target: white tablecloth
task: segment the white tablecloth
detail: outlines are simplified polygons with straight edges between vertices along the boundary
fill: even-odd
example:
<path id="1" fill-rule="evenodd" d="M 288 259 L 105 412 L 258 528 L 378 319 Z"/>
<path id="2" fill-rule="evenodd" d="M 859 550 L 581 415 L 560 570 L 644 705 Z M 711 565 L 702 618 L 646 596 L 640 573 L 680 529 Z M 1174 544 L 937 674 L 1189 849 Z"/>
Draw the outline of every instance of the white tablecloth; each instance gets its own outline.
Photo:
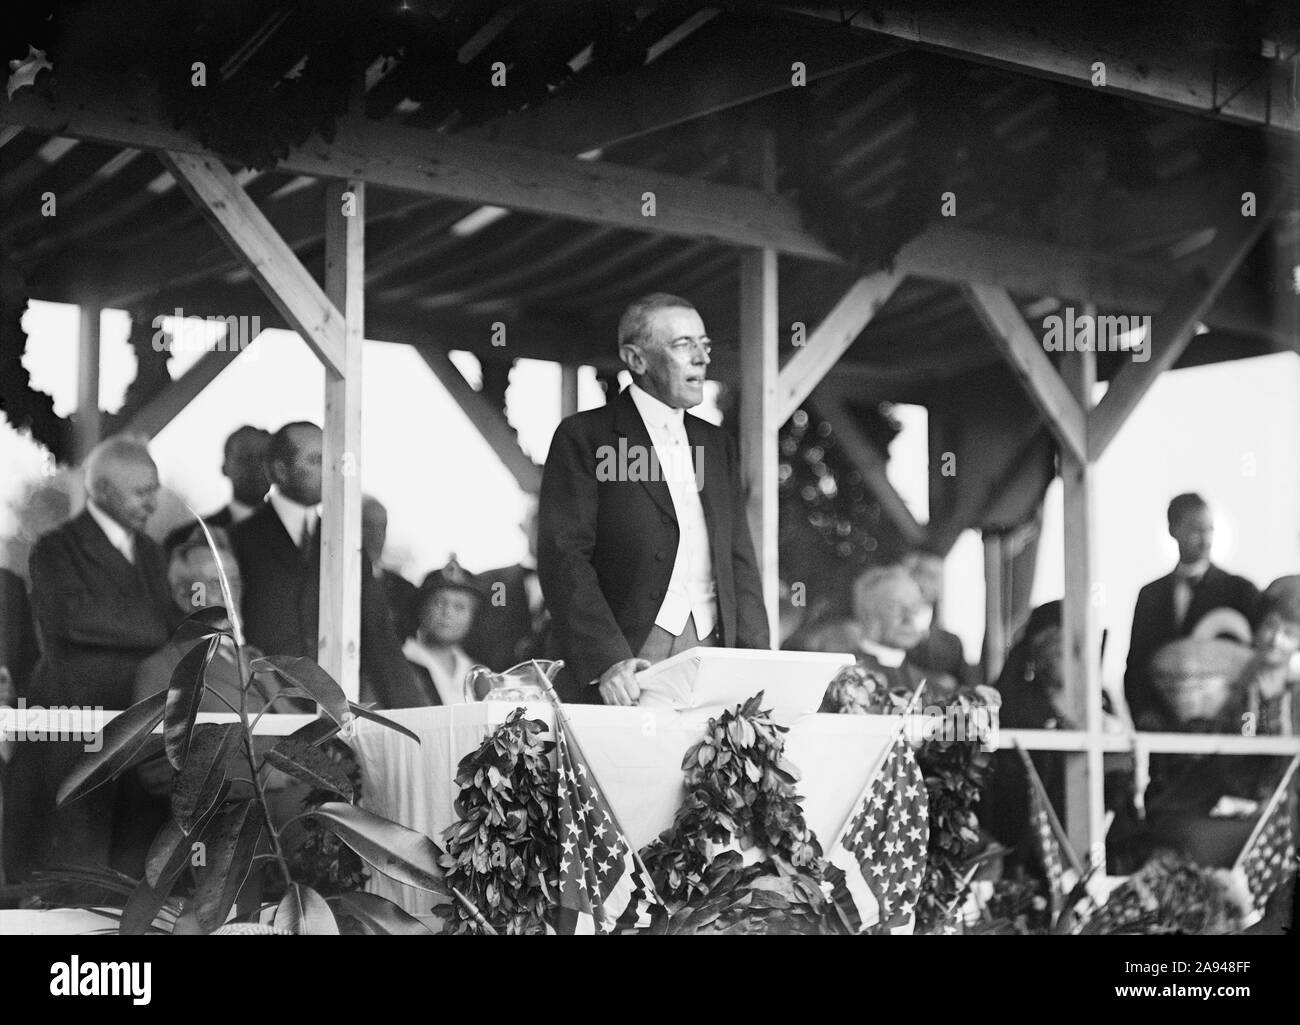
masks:
<path id="1" fill-rule="evenodd" d="M 424 833 L 445 849 L 442 833 L 455 822 L 454 806 L 456 765 L 518 706 L 514 703 L 489 702 L 385 712 L 420 737 L 419 745 L 399 733 L 362 720 L 353 741 L 363 775 L 363 805 L 371 811 Z M 671 824 L 684 793 L 681 761 L 687 749 L 701 738 L 711 710 L 680 712 L 631 708 L 575 705 L 565 706 L 577 740 L 602 790 L 634 848 L 642 847 Z M 826 849 L 840 832 L 898 720 L 892 717 L 812 714 L 795 721 L 786 737 L 786 756 L 801 772 L 799 791 L 807 820 Z M 429 894 L 397 883 L 373 871 L 367 889 L 393 900 L 412 913 L 428 913 L 433 899 Z M 553 724 L 553 707 L 546 703 L 527 706 L 527 715 Z"/>

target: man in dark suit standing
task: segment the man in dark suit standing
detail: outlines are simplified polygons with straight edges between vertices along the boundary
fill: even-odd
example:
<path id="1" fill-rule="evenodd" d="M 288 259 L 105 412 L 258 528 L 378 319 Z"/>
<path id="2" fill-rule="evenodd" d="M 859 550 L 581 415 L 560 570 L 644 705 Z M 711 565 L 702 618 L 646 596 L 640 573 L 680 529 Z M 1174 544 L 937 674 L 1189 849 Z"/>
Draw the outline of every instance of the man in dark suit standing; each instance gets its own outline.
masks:
<path id="1" fill-rule="evenodd" d="M 496 671 L 508 669 L 530 658 L 543 656 L 547 653 L 550 619 L 542 593 L 537 566 L 537 505 L 531 499 L 522 526 L 528 542 L 528 553 L 521 562 L 479 574 L 478 578 L 487 590 L 470 635 L 466 638 L 465 649 L 471 656 Z"/>
<path id="2" fill-rule="evenodd" d="M 373 575 L 384 598 L 397 638 L 402 641 L 414 636 L 417 624 L 415 610 L 418 588 L 399 573 L 383 566 L 381 561 L 386 542 L 388 519 L 386 507 L 374 497 L 367 495 L 362 498 L 362 549 L 370 563 Z"/>
<path id="3" fill-rule="evenodd" d="M 165 552 L 143 532 L 155 506 L 159 484 L 156 468 L 144 441 L 116 435 L 100 443 L 85 460 L 87 503 L 85 511 L 39 539 L 30 556 L 33 607 L 43 650 L 30 687 L 32 704 L 121 710 L 131 705 L 133 680 L 139 663 L 165 644 L 183 616 L 171 601 Z M 62 780 L 83 751 L 79 742 L 21 744 L 9 779 L 7 854 L 11 877 L 21 879 L 31 868 L 60 863 L 102 867 L 110 863 L 114 804 L 120 784 L 108 784 L 56 811 L 53 799 Z"/>
<path id="4" fill-rule="evenodd" d="M 317 658 L 319 651 L 320 534 L 319 525 L 322 490 L 322 432 L 316 424 L 294 421 L 273 434 L 267 452 L 267 472 L 271 485 L 266 500 L 247 519 L 231 528 L 230 538 L 243 578 L 242 612 L 247 640 L 267 654 Z M 376 701 L 385 708 L 417 706 L 423 702 L 404 657 L 368 560 L 363 551 L 361 595 L 361 700 Z"/>
<path id="5" fill-rule="evenodd" d="M 224 459 L 221 472 L 231 482 L 232 498 L 226 506 L 203 518 L 207 526 L 227 529 L 251 515 L 266 495 L 269 485 L 265 468 L 265 457 L 271 434 L 262 428 L 246 425 L 238 428 L 227 438 L 224 447 Z M 169 532 L 164 541 L 164 547 L 170 552 L 189 537 L 194 527 L 193 522 L 186 522 Z"/>
<path id="6" fill-rule="evenodd" d="M 685 412 L 702 401 L 711 345 L 699 314 L 688 300 L 658 292 L 630 304 L 617 329 L 620 354 L 634 383 L 604 407 L 571 415 L 559 425 L 551 443 L 541 485 L 538 560 L 541 586 L 552 615 L 553 648 L 573 673 L 562 689 L 566 699 L 632 706 L 640 694 L 635 672 L 698 644 L 768 649 L 769 632 L 734 445 L 723 430 Z"/>
<path id="7" fill-rule="evenodd" d="M 1178 544 L 1179 561 L 1173 572 L 1142 587 L 1135 606 L 1124 684 L 1126 698 L 1134 724 L 1139 729 L 1165 729 L 1165 714 L 1150 674 L 1150 658 L 1166 643 L 1190 635 L 1200 619 L 1213 608 L 1231 608 L 1245 616 L 1253 628 L 1256 624 L 1259 591 L 1247 579 L 1227 573 L 1209 561 L 1213 537 L 1213 517 L 1206 501 L 1195 493 L 1177 495 L 1169 504 L 1167 515 L 1169 533 Z"/>

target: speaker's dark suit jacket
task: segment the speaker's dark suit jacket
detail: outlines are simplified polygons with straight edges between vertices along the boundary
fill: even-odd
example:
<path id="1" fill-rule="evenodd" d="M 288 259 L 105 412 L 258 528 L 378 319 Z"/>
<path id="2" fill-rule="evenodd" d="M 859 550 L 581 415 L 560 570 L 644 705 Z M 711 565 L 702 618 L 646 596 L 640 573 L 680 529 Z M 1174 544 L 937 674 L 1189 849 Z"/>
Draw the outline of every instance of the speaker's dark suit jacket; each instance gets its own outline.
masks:
<path id="1" fill-rule="evenodd" d="M 134 535 L 134 565 L 115 548 L 89 513 L 85 511 L 39 539 L 30 556 L 32 603 L 43 650 L 30 684 L 30 702 L 47 706 L 99 706 L 106 710 L 122 710 L 131 705 L 134 676 L 140 663 L 164 645 L 183 616 L 170 597 L 164 551 L 146 535 Z M 56 812 L 53 799 L 60 783 L 82 753 L 82 742 L 19 743 L 7 786 L 6 862 L 12 878 L 22 879 L 31 868 L 62 862 L 104 867 L 110 863 L 114 805 L 122 785 L 109 783 Z"/>
<path id="2" fill-rule="evenodd" d="M 552 617 L 553 649 L 572 673 L 560 693 L 569 700 L 600 701 L 597 689 L 587 685 L 617 661 L 632 658 L 647 639 L 669 584 L 680 534 L 668 484 L 663 480 L 597 479 L 603 451 L 617 453 L 621 438 L 627 451 L 653 451 L 652 440 L 627 389 L 606 406 L 569 416 L 556 429 L 545 465 L 540 497 L 538 562 L 541 586 Z M 701 497 L 707 527 L 717 595 L 719 645 L 728 647 L 768 648 L 769 636 L 758 570 L 746 517 L 744 496 L 734 445 L 724 431 L 687 412 L 684 419 L 686 434 L 703 477 Z"/>
<path id="3" fill-rule="evenodd" d="M 268 654 L 318 658 L 320 566 L 319 530 L 309 553 L 302 553 L 291 539 L 273 506 L 265 501 L 251 515 L 230 529 L 231 543 L 241 570 L 243 591 L 242 610 L 247 641 Z M 419 706 L 424 703 L 403 656 L 379 584 L 363 551 L 361 582 L 361 698 L 387 708 Z"/>
<path id="4" fill-rule="evenodd" d="M 169 552 L 181 544 L 192 533 L 196 525 L 192 520 L 176 527 L 165 536 L 162 546 Z M 230 506 L 228 505 L 208 516 L 203 517 L 203 522 L 209 527 L 218 527 L 228 531 L 233 523 L 233 516 Z"/>
<path id="5" fill-rule="evenodd" d="M 1174 591 L 1177 575 L 1173 572 L 1143 586 L 1139 593 L 1134 612 L 1131 638 L 1124 680 L 1126 698 L 1135 724 L 1143 728 L 1141 720 L 1163 715 L 1162 708 L 1149 673 L 1149 663 L 1156 651 L 1169 642 L 1189 635 L 1196 624 L 1207 612 L 1220 607 L 1232 608 L 1243 614 L 1254 628 L 1257 622 L 1259 593 L 1250 581 L 1211 564 L 1193 590 L 1187 612 L 1181 624 L 1175 621 Z"/>

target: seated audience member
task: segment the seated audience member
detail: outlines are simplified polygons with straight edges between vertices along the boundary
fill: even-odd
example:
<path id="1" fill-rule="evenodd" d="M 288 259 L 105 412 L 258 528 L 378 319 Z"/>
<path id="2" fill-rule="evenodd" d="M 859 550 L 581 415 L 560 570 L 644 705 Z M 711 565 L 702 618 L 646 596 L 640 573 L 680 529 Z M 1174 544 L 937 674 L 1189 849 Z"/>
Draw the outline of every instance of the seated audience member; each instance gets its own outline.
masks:
<path id="1" fill-rule="evenodd" d="M 1074 721 L 1064 699 L 1062 604 L 1058 599 L 1033 609 L 1009 653 L 995 686 L 1002 695 L 999 726 L 1006 729 L 1079 729 L 1083 725 Z M 979 820 L 1001 844 L 1013 849 L 1007 857 L 1008 865 L 1038 869 L 1032 865 L 1036 849 L 1029 830 L 1028 780 L 1018 751 L 1004 748 L 995 753 L 993 771 L 980 805 Z M 1108 864 L 1113 868 L 1137 865 L 1145 855 L 1132 794 L 1132 775 L 1125 771 L 1106 772 L 1104 786 L 1106 807 L 1117 814 L 1108 836 Z M 1030 751 L 1030 757 L 1054 808 L 1060 815 L 1065 805 L 1065 756 L 1060 752 Z M 1117 723 L 1109 696 L 1103 692 L 1103 710 L 1109 721 Z"/>
<path id="2" fill-rule="evenodd" d="M 264 429 L 246 425 L 238 428 L 227 438 L 224 447 L 224 459 L 221 472 L 231 482 L 232 498 L 226 506 L 202 518 L 209 527 L 229 528 L 250 516 L 264 498 L 269 487 L 265 466 L 265 458 L 271 435 Z M 191 520 L 180 525 L 166 535 L 164 545 L 169 551 L 189 537 L 194 525 Z"/>
<path id="3" fill-rule="evenodd" d="M 159 486 L 156 468 L 144 440 L 115 435 L 98 444 L 85 459 L 86 509 L 38 540 L 30 556 L 31 598 L 43 650 L 32 679 L 29 700 L 47 707 L 76 705 L 118 710 L 129 706 L 135 672 L 141 661 L 165 644 L 181 617 L 168 592 L 165 553 L 143 530 L 154 509 Z M 81 742 L 20 744 L 8 773 L 6 852 L 9 879 L 21 882 L 32 869 L 58 863 L 102 866 L 110 865 L 118 783 L 109 783 L 58 810 L 54 803 L 59 785 L 83 752 Z"/>
<path id="4" fill-rule="evenodd" d="M 550 619 L 541 590 L 536 561 L 537 539 L 537 501 L 530 502 L 521 526 L 527 539 L 528 553 L 519 563 L 478 574 L 486 595 L 465 646 L 468 654 L 495 671 L 506 670 L 530 658 L 543 658 L 547 652 Z"/>
<path id="5" fill-rule="evenodd" d="M 370 562 L 374 578 L 379 584 L 397 636 L 402 641 L 414 635 L 416 626 L 413 606 L 419 589 L 399 573 L 382 565 L 382 557 L 386 542 L 388 519 L 386 507 L 374 497 L 366 495 L 362 501 L 362 548 Z"/>
<path id="6" fill-rule="evenodd" d="M 1170 503 L 1167 512 L 1168 532 L 1178 544 L 1179 563 L 1171 573 L 1142 587 L 1136 602 L 1124 681 L 1125 696 L 1133 723 L 1138 730 L 1162 729 L 1162 709 L 1151 674 L 1151 657 L 1168 642 L 1190 636 L 1205 615 L 1219 608 L 1232 609 L 1244 616 L 1253 627 L 1257 620 L 1258 590 L 1247 580 L 1224 571 L 1210 562 L 1214 528 L 1210 507 L 1201 496 L 1192 493 L 1177 495 Z"/>
<path id="7" fill-rule="evenodd" d="M 918 550 L 908 555 L 902 563 L 919 586 L 923 597 L 930 609 L 930 622 L 925 626 L 921 640 L 909 651 L 909 662 L 922 669 L 950 676 L 962 685 L 972 686 L 979 682 L 974 669 L 966 662 L 960 637 L 942 628 L 939 619 L 943 588 L 943 559 L 932 553 Z"/>
<path id="8" fill-rule="evenodd" d="M 1204 755 L 1174 755 L 1152 760 L 1146 806 L 1154 838 L 1204 865 L 1225 867 L 1232 864 L 1285 770 L 1288 759 L 1256 756 Z M 1192 665 L 1187 686 L 1201 685 L 1209 694 L 1171 705 L 1175 713 L 1188 713 L 1182 721 L 1174 714 L 1175 727 L 1234 735 L 1295 735 L 1295 698 L 1300 640 L 1300 577 L 1292 576 L 1275 580 L 1261 598 L 1253 648 L 1238 651 L 1231 666 Z M 1214 686 L 1206 686 L 1200 678 L 1215 670 Z"/>
<path id="9" fill-rule="evenodd" d="M 140 800 L 129 825 L 129 837 L 118 831 L 119 860 L 129 874 L 141 874 L 149 846 L 168 815 L 168 802 L 175 773 L 164 756 L 141 763 L 135 775 L 147 797 Z M 217 561 L 202 534 L 197 528 L 172 551 L 168 574 L 174 602 L 185 616 L 205 607 L 224 606 Z M 199 712 L 228 712 L 241 706 L 242 681 L 233 640 L 223 637 L 205 673 L 205 690 Z M 173 640 L 140 664 L 135 677 L 132 699 L 135 703 L 169 688 L 174 669 L 195 644 L 208 641 L 193 637 Z M 301 787 L 288 794 L 290 778 L 275 770 L 266 777 L 267 796 L 278 825 L 300 810 Z M 215 527 L 212 532 L 235 603 L 239 602 L 243 588 L 239 568 L 224 531 Z M 260 712 L 280 685 L 270 673 L 254 676 L 245 703 L 250 716 Z M 231 755 L 231 776 L 249 777 L 249 768 L 241 745 Z M 248 663 L 261 656 L 260 650 L 246 644 L 244 674 L 249 674 Z M 274 745 L 276 738 L 267 736 L 256 744 L 259 756 Z M 236 783 L 232 789 L 232 797 L 251 796 L 246 784 Z"/>
<path id="10" fill-rule="evenodd" d="M 853 619 L 834 620 L 810 634 L 809 645 L 813 650 L 854 653 L 861 667 L 880 675 L 889 691 L 912 691 L 923 679 L 940 693 L 955 690 L 958 682 L 948 675 L 924 671 L 910 660 L 909 653 L 920 640 L 928 609 L 920 589 L 910 574 L 900 566 L 872 567 L 859 575 L 853 587 Z"/>
<path id="11" fill-rule="evenodd" d="M 474 663 L 460 645 L 469 633 L 484 596 L 482 586 L 476 578 L 460 567 L 453 556 L 444 568 L 429 574 L 422 583 L 416 603 L 417 629 L 415 637 L 406 642 L 403 652 L 413 668 L 425 694 L 426 703 L 430 705 L 449 705 L 465 701 L 464 683 L 466 675 Z"/>
<path id="12" fill-rule="evenodd" d="M 230 541 L 241 568 L 244 590 L 242 613 L 247 640 L 269 655 L 305 657 L 318 661 L 321 547 L 320 526 L 322 491 L 322 432 L 314 423 L 296 422 L 284 426 L 271 438 L 266 458 L 268 476 L 272 483 L 266 499 L 250 516 L 230 529 Z M 360 695 L 363 702 L 375 701 L 383 708 L 408 707 L 422 703 L 419 692 L 398 640 L 368 559 L 363 551 L 360 605 Z"/>

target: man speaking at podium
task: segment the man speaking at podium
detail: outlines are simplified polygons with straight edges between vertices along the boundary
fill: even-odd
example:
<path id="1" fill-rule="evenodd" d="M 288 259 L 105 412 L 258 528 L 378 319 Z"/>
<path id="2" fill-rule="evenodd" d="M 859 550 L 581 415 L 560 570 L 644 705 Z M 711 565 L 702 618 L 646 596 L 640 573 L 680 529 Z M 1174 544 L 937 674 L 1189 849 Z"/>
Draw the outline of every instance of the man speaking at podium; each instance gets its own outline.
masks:
<path id="1" fill-rule="evenodd" d="M 603 407 L 570 415 L 556 429 L 545 465 L 540 495 L 538 565 L 541 587 L 552 616 L 556 653 L 568 666 L 559 688 L 564 700 L 634 706 L 640 694 L 634 673 L 696 645 L 768 649 L 768 627 L 734 445 L 724 430 L 684 411 L 701 403 L 711 348 L 700 313 L 686 299 L 656 292 L 630 304 L 618 325 L 619 353 L 634 382 Z"/>

